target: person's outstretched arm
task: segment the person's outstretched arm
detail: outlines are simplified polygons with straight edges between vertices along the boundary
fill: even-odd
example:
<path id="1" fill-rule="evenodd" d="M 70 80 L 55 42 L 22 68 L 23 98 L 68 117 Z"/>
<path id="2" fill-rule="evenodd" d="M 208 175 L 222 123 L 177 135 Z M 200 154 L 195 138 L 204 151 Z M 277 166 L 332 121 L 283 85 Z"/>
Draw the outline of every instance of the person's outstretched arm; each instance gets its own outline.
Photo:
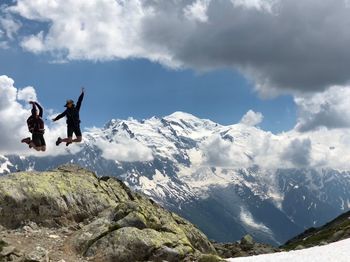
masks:
<path id="1" fill-rule="evenodd" d="M 39 111 L 39 115 L 42 119 L 43 115 L 43 108 L 36 102 L 33 103 L 38 107 Z"/>
<path id="2" fill-rule="evenodd" d="M 35 110 L 36 112 L 36 103 L 32 101 L 28 101 L 30 102 L 28 103 L 32 105 L 32 111 Z"/>
<path id="3" fill-rule="evenodd" d="M 78 99 L 77 103 L 76 108 L 79 112 L 81 105 L 81 104 L 83 100 L 84 96 L 84 92 L 85 90 L 83 87 L 81 90 L 81 94 Z"/>
<path id="4" fill-rule="evenodd" d="M 53 119 L 51 120 L 56 121 L 64 117 L 65 115 L 66 117 L 66 109 L 65 111 L 57 116 Z"/>

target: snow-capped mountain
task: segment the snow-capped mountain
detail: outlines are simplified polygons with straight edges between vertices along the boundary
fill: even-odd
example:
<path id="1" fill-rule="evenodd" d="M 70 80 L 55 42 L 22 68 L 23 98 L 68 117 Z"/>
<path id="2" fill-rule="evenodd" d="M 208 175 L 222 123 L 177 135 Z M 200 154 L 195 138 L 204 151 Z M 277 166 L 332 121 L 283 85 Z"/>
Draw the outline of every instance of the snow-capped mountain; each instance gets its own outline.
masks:
<path id="1" fill-rule="evenodd" d="M 152 118 L 140 121 L 134 119 L 122 120 L 111 120 L 102 128 L 94 128 L 84 133 L 84 143 L 73 146 L 81 149 L 72 155 L 67 147 L 67 154 L 43 157 L 10 155 L 0 157 L 0 173 L 14 172 L 18 170 L 45 170 L 67 162 L 73 162 L 93 170 L 100 175 L 114 175 L 136 190 L 141 191 L 166 207 L 180 214 L 195 224 L 211 238 L 218 241 L 233 241 L 239 239 L 246 233 L 250 233 L 258 240 L 275 244 L 280 244 L 311 226 L 318 226 L 350 208 L 350 172 L 341 172 L 330 169 L 293 168 L 282 162 L 287 161 L 284 156 L 281 162 L 276 164 L 276 158 L 270 158 L 270 152 L 286 137 L 274 135 L 258 128 L 241 124 L 225 126 L 181 112 L 177 112 L 164 118 Z M 276 144 L 266 147 L 272 140 Z"/>

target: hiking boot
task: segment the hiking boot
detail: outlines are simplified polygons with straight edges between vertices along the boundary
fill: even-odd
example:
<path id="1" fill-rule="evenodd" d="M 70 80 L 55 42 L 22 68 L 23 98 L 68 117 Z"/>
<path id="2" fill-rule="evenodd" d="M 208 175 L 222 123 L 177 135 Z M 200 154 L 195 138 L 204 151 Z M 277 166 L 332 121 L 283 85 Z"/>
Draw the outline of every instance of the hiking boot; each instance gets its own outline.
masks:
<path id="1" fill-rule="evenodd" d="M 62 140 L 59 136 L 56 142 L 56 146 L 60 146 L 59 145 L 62 141 Z"/>
<path id="2" fill-rule="evenodd" d="M 24 143 L 25 143 L 29 145 L 31 141 L 30 137 L 29 137 L 22 139 L 21 142 Z"/>

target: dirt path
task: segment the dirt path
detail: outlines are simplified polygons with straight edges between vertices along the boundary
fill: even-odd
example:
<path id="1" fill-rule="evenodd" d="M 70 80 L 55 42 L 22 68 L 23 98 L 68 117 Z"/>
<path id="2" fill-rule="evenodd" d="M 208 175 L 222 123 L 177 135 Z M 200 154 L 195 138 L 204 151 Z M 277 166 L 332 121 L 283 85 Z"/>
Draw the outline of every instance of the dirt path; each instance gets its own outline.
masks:
<path id="1" fill-rule="evenodd" d="M 15 261 L 25 257 L 34 261 L 55 262 L 86 262 L 90 260 L 80 257 L 74 252 L 72 250 L 69 244 L 69 238 L 74 233 L 74 229 L 63 228 L 57 229 L 42 228 L 33 223 L 27 225 L 22 228 L 15 230 L 8 230 L 4 229 L 0 230 L 0 238 L 10 245 L 2 252 L 10 252 L 14 248 L 17 250 L 12 252 L 13 254 L 9 254 L 8 257 L 12 256 L 11 258 Z"/>

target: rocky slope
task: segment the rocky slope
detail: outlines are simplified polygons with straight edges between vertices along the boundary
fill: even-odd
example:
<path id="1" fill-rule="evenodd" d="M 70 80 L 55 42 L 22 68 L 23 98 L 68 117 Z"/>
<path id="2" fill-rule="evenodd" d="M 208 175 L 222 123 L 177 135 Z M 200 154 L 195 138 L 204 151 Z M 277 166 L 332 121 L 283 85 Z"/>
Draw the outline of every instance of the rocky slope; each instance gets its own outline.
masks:
<path id="1" fill-rule="evenodd" d="M 24 172 L 14 173 L 0 178 L 0 214 L 1 236 L 3 240 L 0 245 L 2 261 L 60 261 L 94 261 L 216 261 L 220 260 L 214 247 L 204 234 L 189 222 L 175 214 L 167 211 L 154 202 L 139 194 L 133 192 L 117 179 L 108 177 L 98 177 L 93 173 L 77 166 L 67 165 L 48 172 Z"/>
<path id="2" fill-rule="evenodd" d="M 58 261 L 62 262 L 115 261 L 221 261 L 225 258 L 256 255 L 277 252 L 282 250 L 299 249 L 330 243 L 350 237 L 350 212 L 345 213 L 320 228 L 311 228 L 290 240 L 280 248 L 258 243 L 249 235 L 244 236 L 240 241 L 232 243 L 218 243 L 209 241 L 205 235 L 193 225 L 179 216 L 166 210 L 142 194 L 133 192 L 121 181 L 112 177 L 98 177 L 92 172 L 75 165 L 65 165 L 53 170 L 44 172 L 19 172 L 0 177 L 0 261 Z"/>
<path id="3" fill-rule="evenodd" d="M 323 245 L 345 239 L 350 238 L 350 212 L 346 212 L 333 220 L 320 227 L 316 228 L 312 227 L 307 230 L 301 234 L 291 239 L 285 243 L 281 248 L 289 250 L 292 249 L 301 249 L 316 246 Z"/>

